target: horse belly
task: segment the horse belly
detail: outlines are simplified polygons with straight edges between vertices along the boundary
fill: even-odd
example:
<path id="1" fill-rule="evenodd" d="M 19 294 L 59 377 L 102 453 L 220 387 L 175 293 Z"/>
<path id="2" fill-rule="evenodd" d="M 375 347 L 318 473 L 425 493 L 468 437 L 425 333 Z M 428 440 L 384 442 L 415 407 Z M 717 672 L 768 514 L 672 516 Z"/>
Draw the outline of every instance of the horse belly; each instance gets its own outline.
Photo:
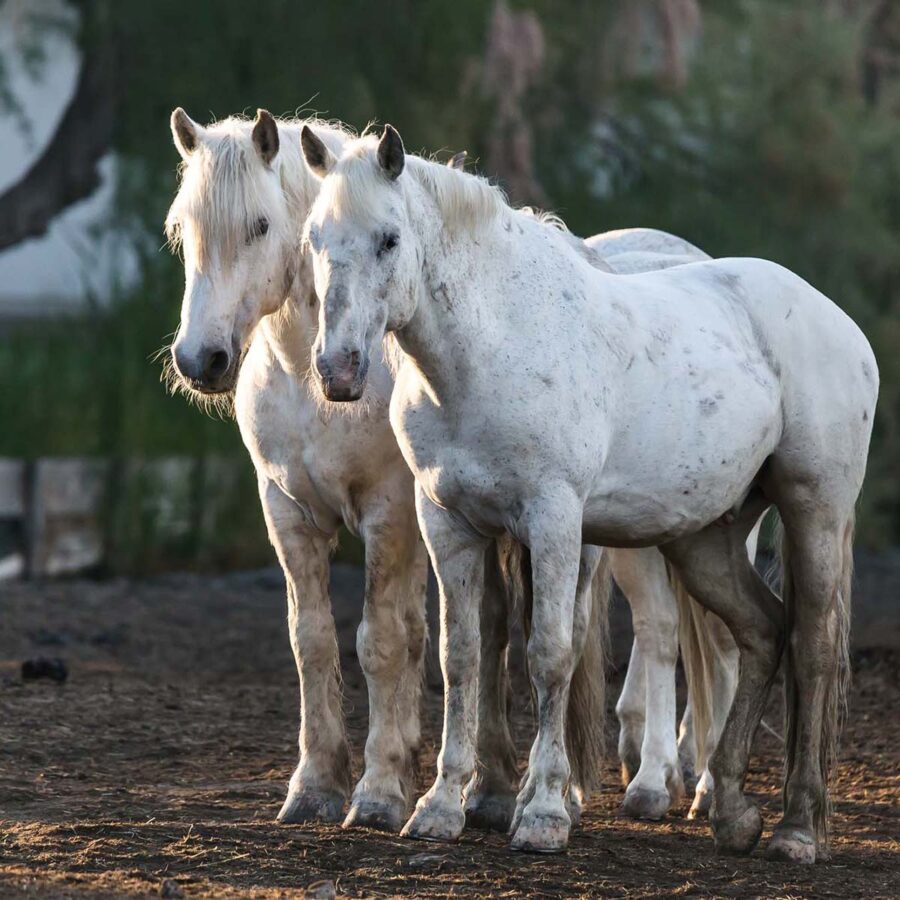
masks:
<path id="1" fill-rule="evenodd" d="M 781 436 L 781 415 L 776 393 L 748 391 L 740 403 L 717 410 L 722 419 L 714 424 L 706 422 L 659 423 L 651 430 L 631 433 L 625 440 L 614 442 L 585 508 L 585 535 L 593 542 L 624 546 L 657 544 L 700 529 L 741 506 L 767 457 L 772 453 Z"/>

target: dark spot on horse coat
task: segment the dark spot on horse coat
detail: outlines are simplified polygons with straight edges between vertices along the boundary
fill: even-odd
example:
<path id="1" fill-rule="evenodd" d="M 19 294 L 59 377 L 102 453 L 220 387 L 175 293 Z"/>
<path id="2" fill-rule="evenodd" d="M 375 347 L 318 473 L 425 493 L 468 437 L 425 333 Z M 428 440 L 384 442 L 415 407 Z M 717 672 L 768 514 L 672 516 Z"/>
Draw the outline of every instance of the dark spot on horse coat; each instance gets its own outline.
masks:
<path id="1" fill-rule="evenodd" d="M 869 417 L 868 412 L 864 409 L 862 417 L 863 421 L 868 421 Z"/>

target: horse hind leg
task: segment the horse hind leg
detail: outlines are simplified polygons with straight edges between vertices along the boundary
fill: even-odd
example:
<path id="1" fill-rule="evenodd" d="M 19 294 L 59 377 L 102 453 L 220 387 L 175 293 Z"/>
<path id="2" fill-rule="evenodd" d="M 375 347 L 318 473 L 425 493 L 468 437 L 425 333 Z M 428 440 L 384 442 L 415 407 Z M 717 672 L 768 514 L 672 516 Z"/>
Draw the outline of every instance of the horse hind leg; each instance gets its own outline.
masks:
<path id="1" fill-rule="evenodd" d="M 713 779 L 709 767 L 709 757 L 717 745 L 726 721 L 735 692 L 740 661 L 738 648 L 727 627 L 722 620 L 713 614 L 709 613 L 696 619 L 699 640 L 704 643 L 703 654 L 709 662 L 703 669 L 709 680 L 707 691 L 710 709 L 707 716 L 709 723 L 706 735 L 694 748 L 697 752 L 694 762 L 695 771 L 701 773 L 694 787 L 693 801 L 688 814 L 688 820 L 707 815 L 711 806 L 713 794 Z M 764 515 L 757 522 L 746 542 L 748 557 L 751 563 L 755 563 L 759 535 Z"/>
<path id="2" fill-rule="evenodd" d="M 622 813 L 633 818 L 658 820 L 683 799 L 684 789 L 676 739 L 675 671 L 678 653 L 678 607 L 668 579 L 663 556 L 654 547 L 637 550 L 610 550 L 614 577 L 631 605 L 635 645 L 643 670 L 643 692 L 639 699 L 639 715 L 643 725 L 638 769 L 628 783 L 622 806 Z M 626 698 L 624 689 L 617 708 L 622 728 L 620 735 L 620 754 L 624 768 L 631 765 L 635 725 L 626 715 Z M 626 686 L 635 662 L 633 650 Z"/>
<path id="3" fill-rule="evenodd" d="M 526 561 L 529 555 L 508 537 L 496 540 L 486 555 L 484 594 L 480 612 L 481 634 L 481 655 L 479 679 L 476 736 L 476 765 L 475 772 L 465 791 L 466 826 L 507 832 L 515 809 L 518 774 L 515 748 L 509 729 L 510 685 L 507 664 L 509 637 L 509 616 L 512 608 L 524 605 L 524 598 L 514 599 L 523 557 Z"/>
<path id="4" fill-rule="evenodd" d="M 780 659 L 783 635 L 783 611 L 779 600 L 768 588 L 748 560 L 744 541 L 763 508 L 760 503 L 749 504 L 743 515 L 731 525 L 713 525 L 696 534 L 676 540 L 662 548 L 675 567 L 691 595 L 725 622 L 736 642 L 740 653 L 739 675 L 734 698 L 719 742 L 711 757 L 709 767 L 714 779 L 714 797 L 711 817 L 717 850 L 722 853 L 743 854 L 751 852 L 758 842 L 762 829 L 762 821 L 758 809 L 743 795 L 743 785 L 748 766 L 750 750 Z"/>
<path id="5" fill-rule="evenodd" d="M 834 761 L 838 733 L 843 716 L 849 682 L 849 632 L 852 555 L 853 513 L 810 514 L 816 506 L 802 501 L 794 513 L 789 505 L 782 513 L 784 522 L 783 557 L 784 573 L 783 592 L 789 639 L 785 669 L 785 725 L 786 777 L 784 791 L 784 815 L 767 847 L 768 858 L 807 864 L 828 856 L 828 777 Z"/>

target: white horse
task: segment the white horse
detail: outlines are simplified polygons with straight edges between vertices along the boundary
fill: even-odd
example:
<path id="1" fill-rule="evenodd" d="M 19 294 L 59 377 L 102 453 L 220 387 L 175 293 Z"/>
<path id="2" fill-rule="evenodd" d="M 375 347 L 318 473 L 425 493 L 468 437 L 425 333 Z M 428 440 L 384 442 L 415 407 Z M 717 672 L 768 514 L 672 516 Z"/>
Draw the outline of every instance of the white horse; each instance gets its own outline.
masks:
<path id="1" fill-rule="evenodd" d="M 300 249 L 300 231 L 319 187 L 300 155 L 300 121 L 278 121 L 262 110 L 254 122 L 233 117 L 203 128 L 177 108 L 171 116 L 172 136 L 183 159 L 180 186 L 167 218 L 167 234 L 183 248 L 186 280 L 180 327 L 172 348 L 173 380 L 204 403 L 232 394 L 240 432 L 255 466 L 268 532 L 286 576 L 290 635 L 301 684 L 300 758 L 278 818 L 284 822 L 341 819 L 351 785 L 350 759 L 341 706 L 339 658 L 328 590 L 329 556 L 341 523 L 366 542 L 366 588 L 357 649 L 369 691 L 370 727 L 365 750 L 365 770 L 353 791 L 344 826 L 364 825 L 398 830 L 409 814 L 414 786 L 414 763 L 420 740 L 420 698 L 425 631 L 424 609 L 427 560 L 416 522 L 412 476 L 391 433 L 387 407 L 393 380 L 380 354 L 372 359 L 365 404 L 360 408 L 324 407 L 310 376 L 310 347 L 317 328 L 318 306 L 309 262 Z M 480 739 L 484 761 L 468 792 L 470 820 L 494 826 L 511 817 L 510 780 L 517 778 L 515 755 L 506 720 L 507 585 L 504 570 L 510 549 L 502 543 L 491 553 L 487 610 L 494 621 L 483 667 Z M 603 665 L 600 627 L 592 628 L 573 692 L 573 719 L 595 719 L 597 724 L 569 737 L 584 788 L 596 780 L 604 698 L 589 670 Z M 319 137 L 337 152 L 349 136 L 342 128 L 313 123 Z M 601 571 L 591 582 L 599 596 L 605 588 Z M 599 561 L 595 553 L 589 565 L 593 574 Z"/>
<path id="2" fill-rule="evenodd" d="M 167 222 L 170 235 L 185 246 L 186 283 L 182 322 L 172 355 L 180 385 L 209 403 L 236 390 L 236 417 L 260 479 L 260 494 L 270 535 L 287 576 L 291 640 L 302 682 L 300 760 L 279 818 L 288 822 L 341 817 L 350 781 L 324 561 L 341 521 L 367 541 L 368 587 L 358 650 L 371 688 L 371 720 L 366 772 L 357 788 L 345 823 L 400 827 L 410 790 L 409 760 L 387 764 L 402 729 L 409 749 L 418 744 L 417 671 L 422 659 L 421 584 L 422 550 L 410 533 L 413 511 L 412 484 L 387 423 L 388 376 L 380 359 L 375 360 L 365 415 L 338 406 L 323 413 L 308 388 L 309 346 L 316 328 L 317 312 L 311 270 L 299 253 L 298 234 L 318 187 L 302 163 L 297 139 L 302 122 L 276 122 L 263 111 L 254 122 L 233 118 L 203 128 L 177 109 L 172 118 L 173 138 L 184 160 L 180 188 Z M 703 745 L 694 747 L 690 699 L 676 746 L 674 681 L 678 611 L 658 552 L 651 550 L 617 550 L 611 556 L 611 566 L 632 607 L 636 636 L 628 676 L 617 708 L 621 724 L 620 751 L 627 788 L 623 809 L 628 815 L 658 818 L 683 794 L 681 770 L 702 772 L 692 810 L 704 810 L 710 782 Z M 467 794 L 470 822 L 501 829 L 512 815 L 517 775 L 515 754 L 505 717 L 507 683 L 502 660 L 507 641 L 507 603 L 498 602 L 486 631 L 482 700 L 479 709 L 479 770 Z M 592 265 L 626 272 L 660 268 L 707 256 L 675 236 L 649 229 L 630 229 L 589 238 Z M 720 664 L 717 668 L 685 666 L 700 675 L 689 684 L 702 712 L 711 686 L 716 696 L 705 745 L 713 747 L 730 703 L 731 672 Z M 315 124 L 324 139 L 338 149 L 348 137 L 344 129 Z M 706 657 L 729 659 L 703 638 L 717 635 L 713 626 L 696 629 Z M 490 570 L 490 598 L 506 598 L 500 564 Z M 403 658 L 407 665 L 399 710 L 392 699 Z M 692 620 L 689 604 L 681 612 L 682 623 Z M 389 581 L 379 576 L 382 567 L 394 573 Z"/>
<path id="3" fill-rule="evenodd" d="M 395 337 L 399 367 L 390 408 L 392 426 L 416 480 L 417 513 L 441 591 L 445 718 L 437 778 L 403 831 L 414 838 L 455 839 L 464 827 L 462 796 L 475 764 L 473 687 L 479 652 L 478 608 L 487 542 L 506 532 L 530 549 L 534 613 L 527 657 L 538 704 L 538 729 L 513 823 L 512 847 L 553 852 L 565 847 L 571 822 L 563 800 L 570 772 L 563 736 L 573 657 L 584 612 L 582 541 L 605 546 L 660 546 L 694 597 L 724 619 L 740 649 L 740 668 L 734 701 L 710 766 L 715 781 L 712 821 L 719 850 L 747 854 L 759 841 L 763 819 L 742 791 L 752 741 L 787 637 L 785 810 L 768 848 L 773 857 L 812 862 L 826 840 L 828 771 L 846 682 L 854 507 L 862 485 L 877 393 L 877 366 L 867 339 L 840 309 L 799 277 L 772 263 L 751 259 L 715 260 L 625 278 L 590 266 L 568 237 L 535 217 L 509 208 L 498 191 L 480 180 L 405 154 L 399 135 L 387 126 L 381 140 L 369 136 L 344 147 L 340 160 L 309 128 L 301 133 L 307 164 L 324 180 L 306 226 L 321 309 L 313 360 L 326 397 L 350 401 L 362 396 L 366 359 L 387 332 Z M 785 528 L 784 607 L 749 562 L 744 542 L 767 506 L 776 505 Z"/>

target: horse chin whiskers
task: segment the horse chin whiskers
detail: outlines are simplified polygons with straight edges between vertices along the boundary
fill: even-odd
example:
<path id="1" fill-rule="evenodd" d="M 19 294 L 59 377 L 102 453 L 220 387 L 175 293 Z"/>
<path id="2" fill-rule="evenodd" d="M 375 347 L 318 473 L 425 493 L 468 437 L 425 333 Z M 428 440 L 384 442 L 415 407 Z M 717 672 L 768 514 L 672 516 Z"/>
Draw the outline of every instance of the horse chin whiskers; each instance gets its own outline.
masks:
<path id="1" fill-rule="evenodd" d="M 225 389 L 214 392 L 201 389 L 185 378 L 178 371 L 173 360 L 170 347 L 166 346 L 160 349 L 153 357 L 162 361 L 161 381 L 170 395 L 181 394 L 192 404 L 211 417 L 223 419 L 234 418 L 234 394 L 238 376 L 246 351 L 243 351 L 233 369 L 234 373 Z"/>

